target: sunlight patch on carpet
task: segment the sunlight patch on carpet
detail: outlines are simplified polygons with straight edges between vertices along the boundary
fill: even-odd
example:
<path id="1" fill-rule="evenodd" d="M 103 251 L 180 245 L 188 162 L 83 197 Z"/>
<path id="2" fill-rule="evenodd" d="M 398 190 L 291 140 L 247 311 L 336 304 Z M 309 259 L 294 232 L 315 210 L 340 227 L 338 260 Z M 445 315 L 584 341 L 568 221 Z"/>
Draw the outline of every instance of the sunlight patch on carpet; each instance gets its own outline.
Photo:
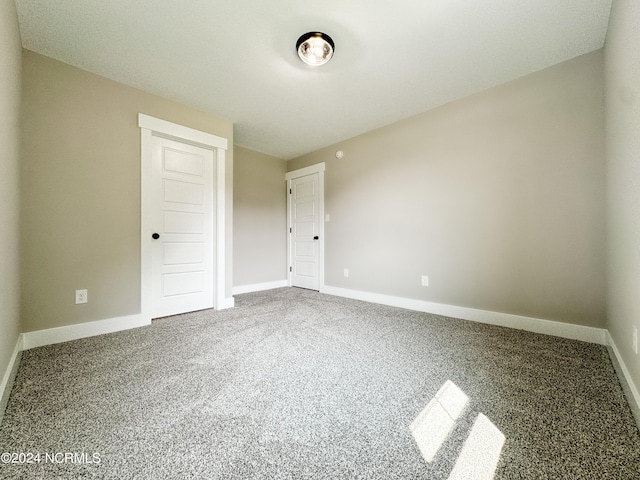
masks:
<path id="1" fill-rule="evenodd" d="M 438 451 L 448 436 L 465 407 L 469 398 L 451 381 L 447 380 L 434 397 L 420 413 L 409 427 L 422 455 L 427 462 L 432 462 Z"/>
<path id="2" fill-rule="evenodd" d="M 469 401 L 468 395 L 448 379 L 433 398 L 410 425 L 410 430 L 423 457 L 428 463 L 432 463 L 437 454 L 455 426 Z M 448 480 L 492 480 L 494 476 L 505 440 L 504 434 L 483 414 L 479 413 L 459 454 Z"/>
<path id="3" fill-rule="evenodd" d="M 450 475 L 448 480 L 490 480 L 494 478 L 495 472 L 505 440 L 505 437 L 499 429 L 484 415 L 480 413 L 475 422 Z"/>

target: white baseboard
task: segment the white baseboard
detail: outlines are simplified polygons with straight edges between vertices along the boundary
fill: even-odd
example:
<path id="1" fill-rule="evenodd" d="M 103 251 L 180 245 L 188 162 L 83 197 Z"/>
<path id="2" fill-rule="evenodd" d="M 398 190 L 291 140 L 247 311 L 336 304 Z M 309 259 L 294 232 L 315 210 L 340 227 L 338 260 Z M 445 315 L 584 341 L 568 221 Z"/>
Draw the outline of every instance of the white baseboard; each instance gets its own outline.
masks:
<path id="1" fill-rule="evenodd" d="M 606 332 L 607 343 L 614 367 L 620 379 L 620 382 L 627 397 L 630 407 L 638 425 L 640 428 L 640 393 L 631 376 L 613 339 L 608 331 Z"/>
<path id="2" fill-rule="evenodd" d="M 360 300 L 418 311 L 494 325 L 501 326 L 577 340 L 603 345 L 607 345 L 606 330 L 598 328 L 577 325 L 523 316 L 456 306 L 373 293 L 335 287 L 325 286 L 321 289 L 321 293 Z"/>
<path id="3" fill-rule="evenodd" d="M 77 324 L 54 328 L 23 333 L 24 342 L 23 349 L 27 350 L 38 347 L 53 344 L 109 333 L 150 325 L 150 321 L 145 319 L 141 314 L 133 315 Z"/>
<path id="4" fill-rule="evenodd" d="M 10 380 L 11 375 L 16 363 L 16 360 L 19 354 L 23 349 L 23 334 L 19 334 L 16 344 L 8 365 L 4 374 L 2 378 L 2 382 L 0 384 L 0 393 L 4 392 L 5 389 Z"/>
<path id="5" fill-rule="evenodd" d="M 233 287 L 233 295 L 237 295 L 242 294 L 268 290 L 285 287 L 289 286 L 287 279 L 277 281 L 261 283 L 238 286 Z"/>
<path id="6" fill-rule="evenodd" d="M 12 355 L 4 373 L 0 385 L 0 424 L 1 424 L 10 393 L 11 388 L 19 365 L 19 361 L 23 347 L 23 333 L 18 336 Z"/>

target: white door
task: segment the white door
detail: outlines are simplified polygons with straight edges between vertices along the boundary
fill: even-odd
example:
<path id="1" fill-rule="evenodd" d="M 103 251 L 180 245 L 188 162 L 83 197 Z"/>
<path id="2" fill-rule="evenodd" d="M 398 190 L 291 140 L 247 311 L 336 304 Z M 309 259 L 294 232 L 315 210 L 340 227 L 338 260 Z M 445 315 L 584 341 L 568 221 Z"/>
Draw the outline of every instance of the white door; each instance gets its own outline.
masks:
<path id="1" fill-rule="evenodd" d="M 214 201 L 213 170 L 214 164 L 213 151 L 159 137 L 152 136 L 152 161 L 151 182 L 154 210 L 151 214 L 153 231 L 150 240 L 152 244 L 152 286 L 151 305 L 153 318 L 209 308 L 213 308 L 214 296 L 213 279 L 214 275 L 213 254 L 214 249 L 213 214 Z"/>
<path id="2" fill-rule="evenodd" d="M 315 290 L 319 290 L 319 240 L 320 220 L 319 173 L 293 178 L 290 185 L 290 214 L 291 276 L 292 286 Z"/>

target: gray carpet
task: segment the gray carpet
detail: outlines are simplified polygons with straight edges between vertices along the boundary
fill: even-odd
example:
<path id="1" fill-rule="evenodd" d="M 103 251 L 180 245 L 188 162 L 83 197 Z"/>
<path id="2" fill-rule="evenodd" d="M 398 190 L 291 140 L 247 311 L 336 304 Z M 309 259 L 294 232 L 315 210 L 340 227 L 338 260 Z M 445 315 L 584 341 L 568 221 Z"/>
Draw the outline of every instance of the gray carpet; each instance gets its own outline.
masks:
<path id="1" fill-rule="evenodd" d="M 458 464 L 477 419 L 484 415 L 504 437 L 494 479 L 640 479 L 640 435 L 604 347 L 596 345 L 339 298 L 304 290 L 287 288 L 237 296 L 234 310 L 205 311 L 158 320 L 148 327 L 25 351 L 0 431 L 0 452 L 77 453 L 76 461 L 50 461 L 20 465 L 0 464 L 0 478 L 219 479 L 420 479 L 447 479 Z M 430 462 L 424 459 L 409 427 L 449 379 L 469 400 Z M 483 466 L 481 456 L 476 463 L 479 472 Z"/>

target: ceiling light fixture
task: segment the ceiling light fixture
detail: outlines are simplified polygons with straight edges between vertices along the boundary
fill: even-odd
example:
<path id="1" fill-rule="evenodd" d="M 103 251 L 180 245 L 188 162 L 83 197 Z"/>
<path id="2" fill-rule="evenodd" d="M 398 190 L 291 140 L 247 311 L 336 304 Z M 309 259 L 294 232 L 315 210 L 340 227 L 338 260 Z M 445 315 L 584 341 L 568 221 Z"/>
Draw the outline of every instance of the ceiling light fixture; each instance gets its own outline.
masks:
<path id="1" fill-rule="evenodd" d="M 328 62 L 332 57 L 335 49 L 335 45 L 332 39 L 326 34 L 318 32 L 308 32 L 300 37 L 297 41 L 296 48 L 299 56 L 302 61 L 311 66 L 319 66 Z"/>

